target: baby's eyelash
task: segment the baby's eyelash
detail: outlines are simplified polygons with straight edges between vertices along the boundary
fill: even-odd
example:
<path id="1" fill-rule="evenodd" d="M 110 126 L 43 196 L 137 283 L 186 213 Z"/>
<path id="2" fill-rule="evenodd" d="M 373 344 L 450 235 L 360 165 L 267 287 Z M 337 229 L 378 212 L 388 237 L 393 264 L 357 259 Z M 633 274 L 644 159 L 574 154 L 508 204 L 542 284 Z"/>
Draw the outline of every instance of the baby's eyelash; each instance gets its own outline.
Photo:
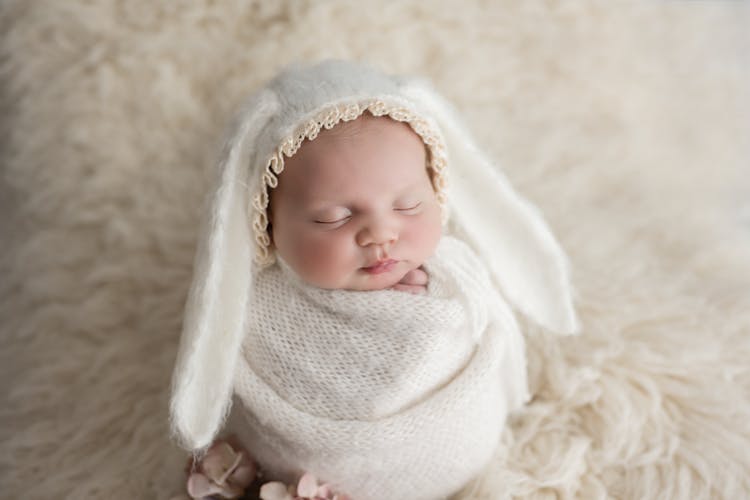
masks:
<path id="1" fill-rule="evenodd" d="M 318 224 L 331 225 L 341 223 L 351 218 L 351 215 L 332 221 L 327 221 L 315 220 L 314 222 Z"/>
<path id="2" fill-rule="evenodd" d="M 422 203 L 420 202 L 419 202 L 414 205 L 410 207 L 399 208 L 395 208 L 396 211 L 409 211 L 414 210 L 420 207 Z"/>

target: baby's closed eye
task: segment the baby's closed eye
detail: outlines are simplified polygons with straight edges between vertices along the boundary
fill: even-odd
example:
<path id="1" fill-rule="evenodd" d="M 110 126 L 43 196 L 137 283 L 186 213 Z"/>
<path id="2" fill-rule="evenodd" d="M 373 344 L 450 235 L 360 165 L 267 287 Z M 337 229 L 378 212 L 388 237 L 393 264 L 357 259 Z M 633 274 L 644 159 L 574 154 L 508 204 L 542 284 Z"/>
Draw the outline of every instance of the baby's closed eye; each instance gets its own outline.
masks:
<path id="1" fill-rule="evenodd" d="M 412 200 L 408 200 L 396 203 L 393 209 L 399 212 L 408 214 L 413 213 L 417 213 L 420 209 L 422 205 L 422 201 Z"/>
<path id="2" fill-rule="evenodd" d="M 321 224 L 329 224 L 333 225 L 342 223 L 348 220 L 352 215 L 351 211 L 341 208 L 343 209 L 336 209 L 323 212 L 315 215 L 314 222 Z"/>

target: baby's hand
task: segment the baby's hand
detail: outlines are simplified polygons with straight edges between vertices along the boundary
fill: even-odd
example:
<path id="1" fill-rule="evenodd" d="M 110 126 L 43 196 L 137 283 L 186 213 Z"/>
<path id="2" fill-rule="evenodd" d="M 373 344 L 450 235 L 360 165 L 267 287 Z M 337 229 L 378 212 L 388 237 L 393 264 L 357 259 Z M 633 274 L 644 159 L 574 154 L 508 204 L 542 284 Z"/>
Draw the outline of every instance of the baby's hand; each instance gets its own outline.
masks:
<path id="1" fill-rule="evenodd" d="M 421 267 L 410 271 L 396 284 L 392 288 L 393 290 L 409 292 L 415 294 L 427 294 L 428 275 Z"/>

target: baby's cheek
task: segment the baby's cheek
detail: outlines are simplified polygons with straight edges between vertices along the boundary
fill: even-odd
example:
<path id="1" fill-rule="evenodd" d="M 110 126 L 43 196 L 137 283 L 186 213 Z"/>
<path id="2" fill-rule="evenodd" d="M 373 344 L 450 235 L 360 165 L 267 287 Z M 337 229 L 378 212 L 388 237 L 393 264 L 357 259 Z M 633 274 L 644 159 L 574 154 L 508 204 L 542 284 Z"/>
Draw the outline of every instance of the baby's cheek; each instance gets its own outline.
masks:
<path id="1" fill-rule="evenodd" d="M 410 230 L 409 238 L 415 252 L 415 257 L 419 258 L 423 260 L 429 257 L 433 254 L 442 233 L 442 227 L 439 212 L 435 213 L 429 212 L 420 220 L 415 221 Z"/>
<path id="2" fill-rule="evenodd" d="M 299 243 L 302 254 L 301 264 L 304 268 L 306 280 L 312 284 L 326 288 L 338 288 L 348 271 L 348 265 L 351 260 L 351 256 L 346 247 L 337 236 L 330 233 L 323 233 L 314 237 L 307 238 Z"/>

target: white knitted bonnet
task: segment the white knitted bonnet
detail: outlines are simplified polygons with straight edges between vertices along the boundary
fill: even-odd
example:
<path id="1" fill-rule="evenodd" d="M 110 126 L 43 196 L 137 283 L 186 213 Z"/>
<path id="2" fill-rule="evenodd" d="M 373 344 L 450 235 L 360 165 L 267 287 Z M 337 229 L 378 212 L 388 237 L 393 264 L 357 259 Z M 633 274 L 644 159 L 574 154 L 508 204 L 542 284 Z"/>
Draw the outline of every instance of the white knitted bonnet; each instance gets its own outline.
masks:
<path id="1" fill-rule="evenodd" d="M 186 304 L 182 335 L 172 383 L 171 420 L 175 436 L 185 448 L 195 451 L 209 446 L 222 426 L 230 405 L 237 359 L 246 328 L 253 273 L 274 261 L 274 253 L 267 229 L 268 194 L 284 167 L 284 159 L 293 155 L 304 140 L 313 140 L 322 128 L 330 128 L 343 121 L 352 120 L 366 112 L 408 123 L 426 144 L 434 186 L 450 230 L 467 242 L 487 265 L 494 280 L 508 302 L 546 328 L 561 333 L 574 333 L 578 328 L 565 256 L 537 209 L 515 193 L 498 169 L 478 150 L 448 104 L 423 80 L 388 76 L 356 62 L 328 61 L 314 65 L 293 67 L 284 71 L 249 99 L 237 121 L 220 158 L 217 184 L 210 201 L 194 265 L 193 281 Z"/>

